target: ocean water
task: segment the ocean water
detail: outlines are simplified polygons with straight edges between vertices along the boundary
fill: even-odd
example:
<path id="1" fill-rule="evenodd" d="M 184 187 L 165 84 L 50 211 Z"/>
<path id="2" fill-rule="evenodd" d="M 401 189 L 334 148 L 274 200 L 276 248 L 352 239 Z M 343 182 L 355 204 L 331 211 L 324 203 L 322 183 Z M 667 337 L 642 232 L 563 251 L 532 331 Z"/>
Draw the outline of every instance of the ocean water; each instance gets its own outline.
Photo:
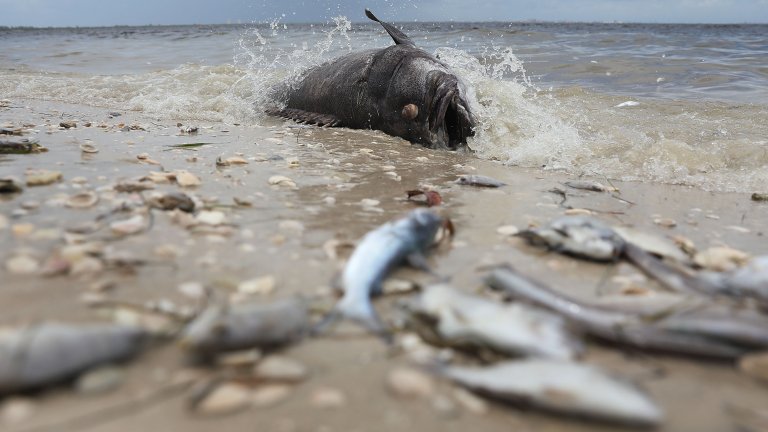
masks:
<path id="1" fill-rule="evenodd" d="M 469 144 L 478 156 L 512 166 L 522 166 L 616 179 L 691 185 L 713 191 L 754 191 L 768 186 L 768 42 L 766 25 L 681 25 L 545 23 L 454 23 L 407 23 L 402 28 L 419 46 L 450 64 L 470 84 L 476 97 L 475 110 L 481 123 Z M 137 110 L 160 118 L 264 125 L 276 122 L 262 114 L 275 84 L 296 78 L 305 69 L 355 49 L 390 46 L 392 40 L 375 23 L 353 23 L 344 16 L 319 24 L 256 23 L 245 25 L 210 25 L 44 29 L 0 29 L 0 99 L 25 98 L 86 104 L 112 110 Z"/>

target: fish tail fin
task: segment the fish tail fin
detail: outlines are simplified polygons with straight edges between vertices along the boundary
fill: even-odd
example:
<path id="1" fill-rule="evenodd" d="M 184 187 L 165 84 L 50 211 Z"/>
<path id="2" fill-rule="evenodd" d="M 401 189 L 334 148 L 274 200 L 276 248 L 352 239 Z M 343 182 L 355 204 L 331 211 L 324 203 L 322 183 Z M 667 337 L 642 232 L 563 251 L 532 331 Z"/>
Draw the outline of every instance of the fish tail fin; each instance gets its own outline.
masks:
<path id="1" fill-rule="evenodd" d="M 391 345 L 393 342 L 393 336 L 387 327 L 378 316 L 370 303 L 363 307 L 353 308 L 346 307 L 343 303 L 337 305 L 316 324 L 310 332 L 314 336 L 326 333 L 332 325 L 343 319 L 348 319 L 363 327 L 371 333 L 383 340 L 386 344 Z"/>

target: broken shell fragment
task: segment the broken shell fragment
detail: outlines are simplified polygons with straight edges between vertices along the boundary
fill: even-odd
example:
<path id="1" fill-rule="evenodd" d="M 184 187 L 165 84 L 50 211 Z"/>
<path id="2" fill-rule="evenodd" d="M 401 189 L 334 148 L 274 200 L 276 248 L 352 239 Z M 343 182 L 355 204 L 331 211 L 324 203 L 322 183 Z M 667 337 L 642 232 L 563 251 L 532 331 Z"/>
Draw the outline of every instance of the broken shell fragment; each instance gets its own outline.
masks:
<path id="1" fill-rule="evenodd" d="M 297 185 L 293 180 L 285 176 L 279 175 L 274 175 L 267 180 L 270 185 L 282 186 L 286 187 L 295 188 Z"/>
<path id="2" fill-rule="evenodd" d="M 746 264 L 750 260 L 750 255 L 744 252 L 728 247 L 723 246 L 719 247 L 713 247 L 696 253 L 693 259 L 694 263 L 698 266 L 706 269 L 720 272 L 731 271 Z"/>
<path id="3" fill-rule="evenodd" d="M 419 371 L 412 368 L 405 368 L 401 367 L 393 370 L 387 375 L 387 386 L 391 393 L 397 396 L 407 398 L 419 398 L 431 396 L 435 388 L 431 377 Z"/>
<path id="4" fill-rule="evenodd" d="M 27 186 L 39 186 L 48 185 L 56 182 L 62 180 L 62 173 L 58 171 L 42 169 L 30 169 L 25 173 L 26 181 Z"/>
<path id="5" fill-rule="evenodd" d="M 65 202 L 65 205 L 70 208 L 88 208 L 94 206 L 99 200 L 99 196 L 95 193 L 90 191 L 78 193 L 67 198 Z"/>
<path id="6" fill-rule="evenodd" d="M 241 384 L 233 383 L 224 383 L 212 389 L 208 394 L 203 396 L 202 399 L 193 404 L 194 411 L 200 414 L 209 415 L 224 415 L 236 412 L 246 408 L 251 404 L 251 397 L 249 388 Z"/>
<path id="7" fill-rule="evenodd" d="M 148 199 L 149 205 L 153 208 L 167 211 L 177 209 L 189 213 L 193 212 L 195 208 L 195 203 L 188 195 L 181 192 L 170 192 L 166 193 L 159 193 L 155 194 Z"/>
<path id="8" fill-rule="evenodd" d="M 147 224 L 144 216 L 139 214 L 127 219 L 114 222 L 110 224 L 110 228 L 114 234 L 125 236 L 135 234 L 147 228 Z"/>
<path id="9" fill-rule="evenodd" d="M 40 265 L 33 257 L 26 255 L 17 255 L 10 258 L 6 261 L 6 269 L 9 273 L 14 274 L 25 275 L 32 274 L 38 271 Z"/>
<path id="10" fill-rule="evenodd" d="M 180 186 L 185 187 L 193 187 L 201 185 L 201 180 L 195 175 L 185 170 L 180 170 L 175 172 L 176 181 Z"/>
<path id="11" fill-rule="evenodd" d="M 83 153 L 85 153 L 94 154 L 99 152 L 98 148 L 90 144 L 85 143 L 80 145 L 79 147 Z"/>
<path id="12" fill-rule="evenodd" d="M 266 380 L 288 382 L 299 382 L 305 379 L 308 374 L 308 370 L 306 366 L 299 362 L 288 357 L 277 355 L 272 355 L 259 362 L 254 371 L 257 377 Z"/>

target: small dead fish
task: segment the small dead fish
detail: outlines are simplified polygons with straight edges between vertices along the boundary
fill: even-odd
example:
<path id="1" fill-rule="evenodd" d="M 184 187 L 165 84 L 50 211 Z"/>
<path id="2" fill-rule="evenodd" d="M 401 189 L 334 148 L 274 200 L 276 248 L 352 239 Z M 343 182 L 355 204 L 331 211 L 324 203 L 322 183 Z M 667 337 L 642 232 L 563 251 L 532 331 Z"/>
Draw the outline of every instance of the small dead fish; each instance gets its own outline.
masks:
<path id="1" fill-rule="evenodd" d="M 180 344 L 195 355 L 204 358 L 214 356 L 219 353 L 257 347 L 268 348 L 283 345 L 299 339 L 307 332 L 309 324 L 308 309 L 306 302 L 300 299 L 285 299 L 266 304 L 240 304 L 230 305 L 214 302 L 206 308 L 186 326 L 180 337 Z"/>
<path id="2" fill-rule="evenodd" d="M 340 318 L 348 318 L 362 325 L 372 332 L 390 341 L 391 337 L 374 310 L 370 298 L 382 293 L 382 282 L 392 270 L 406 262 L 417 268 L 428 270 L 424 254 L 433 245 L 437 233 L 444 222 L 439 215 L 429 210 L 421 208 L 412 211 L 403 218 L 386 224 L 366 234 L 352 254 L 343 271 L 341 279 L 344 295 L 331 312 L 316 326 L 316 331 L 321 331 Z"/>
<path id="3" fill-rule="evenodd" d="M 598 182 L 593 181 L 577 180 L 572 180 L 564 182 L 564 186 L 565 185 L 571 188 L 590 191 L 599 192 L 615 192 L 619 190 L 614 187 L 610 186 L 606 186 Z"/>
<path id="4" fill-rule="evenodd" d="M 543 246 L 558 252 L 597 261 L 615 261 L 622 255 L 626 242 L 609 226 L 593 218 L 582 216 L 565 216 L 556 219 L 544 226 L 521 231 L 517 235 L 525 239 L 534 246 Z"/>
<path id="5" fill-rule="evenodd" d="M 674 310 L 664 311 L 656 315 L 642 315 L 608 309 L 576 301 L 537 281 L 527 278 L 508 268 L 500 268 L 493 271 L 486 281 L 493 288 L 499 290 L 517 300 L 531 302 L 559 313 L 581 327 L 585 332 L 602 339 L 646 349 L 651 349 L 682 354 L 721 358 L 735 358 L 747 352 L 750 348 L 739 343 L 754 337 L 753 331 L 763 332 L 751 323 L 728 319 L 717 320 L 710 317 L 705 325 L 698 325 L 694 322 L 701 319 L 695 316 L 687 318 L 683 315 L 674 315 Z M 751 329 L 748 336 L 742 335 L 743 327 Z M 745 344 L 753 347 L 755 341 Z"/>
<path id="6" fill-rule="evenodd" d="M 483 187 L 498 188 L 507 184 L 493 178 L 481 175 L 460 175 L 458 179 L 455 182 L 456 184 Z"/>
<path id="7" fill-rule="evenodd" d="M 744 266 L 728 272 L 701 272 L 701 279 L 705 280 L 711 284 L 709 286 L 713 293 L 739 298 L 747 297 L 757 299 L 762 305 L 768 305 L 768 255 L 764 255 L 753 258 Z"/>
<path id="8" fill-rule="evenodd" d="M 427 321 L 434 323 L 434 332 L 441 341 L 450 345 L 460 345 L 465 344 L 485 346 L 504 354 L 538 356 L 561 359 L 573 359 L 582 351 L 583 347 L 579 336 L 573 333 L 564 319 L 545 310 L 520 303 L 502 304 L 474 295 L 462 293 L 446 285 L 434 285 L 427 288 L 418 298 L 413 312 L 427 317 Z"/>
<path id="9" fill-rule="evenodd" d="M 663 412 L 648 395 L 631 383 L 615 378 L 593 366 L 567 361 L 543 359 L 531 359 L 527 360 L 502 362 L 486 367 L 474 367 L 452 366 L 438 367 L 438 373 L 463 386 L 483 394 L 513 402 L 528 402 L 534 406 L 555 412 L 607 421 L 639 425 L 658 425 L 663 419 Z"/>
<path id="10" fill-rule="evenodd" d="M 0 334 L 0 394 L 4 394 L 40 388 L 73 378 L 82 372 L 100 365 L 126 360 L 139 352 L 145 340 L 146 333 L 138 327 L 106 324 L 82 325 L 73 325 L 54 323 L 45 323 Z"/>

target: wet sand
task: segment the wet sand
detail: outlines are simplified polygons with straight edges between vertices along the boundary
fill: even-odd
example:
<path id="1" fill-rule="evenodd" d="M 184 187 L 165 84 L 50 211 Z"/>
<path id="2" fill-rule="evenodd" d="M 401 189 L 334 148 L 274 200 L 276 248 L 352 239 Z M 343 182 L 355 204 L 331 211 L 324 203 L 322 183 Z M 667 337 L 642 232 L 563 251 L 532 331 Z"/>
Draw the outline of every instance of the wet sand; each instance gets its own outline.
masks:
<path id="1" fill-rule="evenodd" d="M 176 121 L 130 112 L 111 118 L 107 109 L 29 100 L 14 100 L 0 111 L 0 123 L 26 128 L 49 152 L 29 155 L 0 155 L 0 175 L 22 178 L 29 167 L 62 171 L 63 181 L 49 186 L 25 187 L 23 193 L 0 199 L 0 261 L 22 252 L 42 262 L 64 244 L 64 230 L 93 220 L 129 194 L 115 194 L 110 187 L 121 179 L 136 179 L 153 171 L 185 169 L 200 177 L 201 186 L 186 189 L 172 184 L 156 185 L 159 191 L 184 190 L 226 214 L 229 232 L 194 234 L 174 223 L 166 212 L 154 211 L 154 224 L 148 232 L 116 239 L 105 229 L 96 234 L 116 256 L 145 259 L 145 265 L 53 277 L 12 274 L 0 267 L 0 327 L 50 320 L 85 322 L 103 319 L 81 301 L 95 283 L 110 281 L 114 287 L 98 296 L 136 302 L 166 299 L 181 307 L 198 303 L 178 290 L 181 283 L 194 282 L 233 294 L 241 281 L 271 275 L 277 280 L 273 294 L 252 296 L 259 301 L 296 295 L 327 296 L 341 262 L 328 257 L 324 249 L 331 239 L 352 243 L 368 231 L 416 207 L 405 199 L 407 190 L 430 184 L 444 196 L 439 211 L 453 219 L 457 234 L 451 247 L 441 249 L 429 259 L 437 274 L 450 277 L 454 285 L 467 291 L 480 291 L 487 266 L 506 263 L 584 300 L 621 289 L 612 276 L 638 273 L 626 264 L 600 265 L 551 254 L 496 232 L 500 226 L 540 224 L 564 213 L 560 196 L 547 191 L 576 176 L 504 166 L 465 155 L 428 150 L 376 132 L 304 127 L 269 119 L 261 126 L 182 121 L 200 127 L 197 135 L 180 135 Z M 222 417 L 201 417 L 186 410 L 183 390 L 148 399 L 142 395 L 161 389 L 184 364 L 179 348 L 172 344 L 150 351 L 125 366 L 125 381 L 118 390 L 99 396 L 80 395 L 65 386 L 30 396 L 34 411 L 27 420 L 2 426 L 7 431 L 54 430 L 130 431 L 139 430 L 267 430 L 272 431 L 499 430 L 573 431 L 620 430 L 624 427 L 566 418 L 494 403 L 487 414 L 477 415 L 457 406 L 447 412 L 434 408 L 431 398 L 410 400 L 390 395 L 385 386 L 386 373 L 396 366 L 409 364 L 406 355 L 393 355 L 377 340 L 344 323 L 335 333 L 287 347 L 282 353 L 306 364 L 311 377 L 294 387 L 289 398 L 275 407 L 249 409 Z M 620 191 L 621 201 L 606 193 L 571 190 L 566 205 L 598 211 L 600 219 L 662 236 L 680 234 L 692 240 L 699 249 L 723 244 L 754 254 L 765 254 L 766 204 L 750 201 L 750 193 L 711 193 L 684 186 L 612 182 Z M 766 386 L 738 372 L 732 364 L 623 350 L 590 343 L 586 360 L 640 383 L 667 412 L 661 431 L 735 431 L 735 424 L 725 411 L 728 404 L 759 409 L 768 403 Z M 342 391 L 347 398 L 339 408 L 323 409 L 310 402 L 314 391 L 328 386 Z M 484 174 L 508 183 L 498 190 L 454 185 L 458 174 Z M 83 190 L 96 190 L 101 200 L 89 210 L 63 207 L 62 198 Z M 428 284 L 431 276 L 408 269 L 397 272 L 396 277 Z M 241 154 L 248 164 L 217 168 L 216 159 Z M 392 320 L 394 297 L 375 301 L 383 317 Z M 297 188 L 268 184 L 273 175 L 290 177 Z M 451 385 L 439 381 L 435 395 L 451 395 Z M 677 225 L 669 229 L 653 222 L 660 218 L 673 218 Z M 210 143 L 190 150 L 169 147 L 181 143 Z M 98 154 L 81 153 L 80 144 L 96 145 Z M 58 125 L 69 119 L 78 127 L 65 130 Z M 144 130 L 122 130 L 119 124 L 141 126 Z M 158 166 L 136 158 L 145 152 Z M 236 206 L 234 199 L 251 201 L 252 206 Z M 127 404 L 138 397 L 143 403 Z"/>

